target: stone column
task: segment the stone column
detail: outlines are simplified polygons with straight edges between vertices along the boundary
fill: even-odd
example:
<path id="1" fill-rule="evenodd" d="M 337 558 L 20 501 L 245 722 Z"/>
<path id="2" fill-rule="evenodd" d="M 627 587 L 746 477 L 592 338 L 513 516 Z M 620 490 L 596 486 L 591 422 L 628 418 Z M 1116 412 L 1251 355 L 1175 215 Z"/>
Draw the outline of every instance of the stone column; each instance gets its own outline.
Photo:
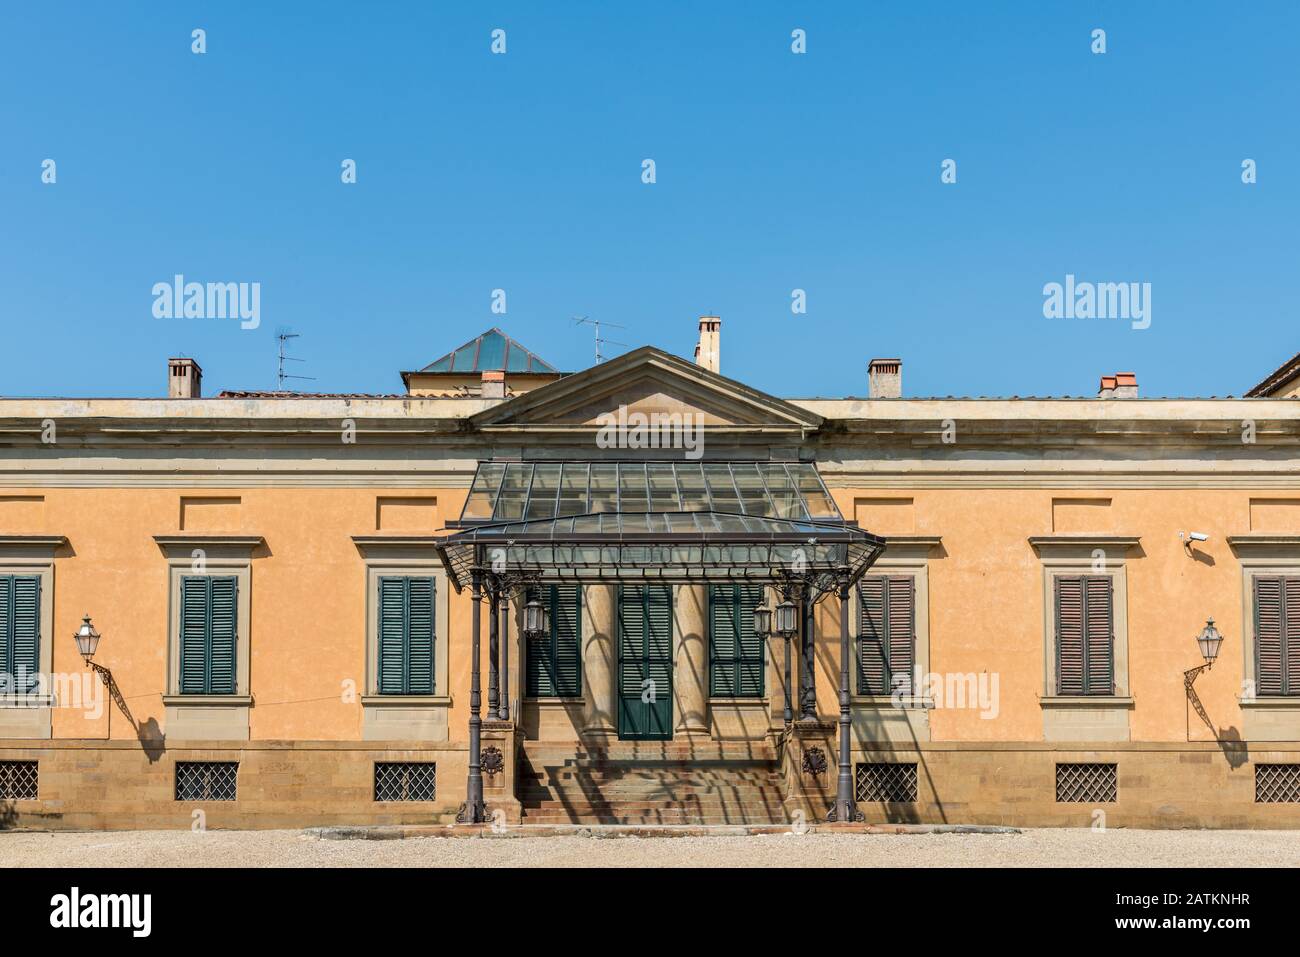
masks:
<path id="1" fill-rule="evenodd" d="M 584 715 L 583 734 L 598 737 L 615 737 L 617 733 L 617 622 L 617 600 L 616 585 L 586 585 L 584 589 L 584 614 L 582 632 Z"/>
<path id="2" fill-rule="evenodd" d="M 708 585 L 681 585 L 676 590 L 675 615 L 677 626 L 677 641 L 674 660 L 674 702 L 677 713 L 676 718 L 675 736 L 708 736 L 708 604 L 709 594 Z"/>

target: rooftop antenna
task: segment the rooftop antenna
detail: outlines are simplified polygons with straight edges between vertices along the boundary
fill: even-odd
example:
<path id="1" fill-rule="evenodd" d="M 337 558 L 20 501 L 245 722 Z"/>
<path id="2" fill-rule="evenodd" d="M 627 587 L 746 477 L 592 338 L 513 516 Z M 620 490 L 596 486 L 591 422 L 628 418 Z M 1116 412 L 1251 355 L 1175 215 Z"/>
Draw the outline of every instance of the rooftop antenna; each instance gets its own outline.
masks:
<path id="1" fill-rule="evenodd" d="M 285 391 L 285 380 L 306 380 L 315 381 L 315 377 L 287 374 L 285 370 L 285 362 L 305 362 L 305 359 L 285 355 L 285 348 L 288 340 L 298 338 L 300 334 L 294 334 L 282 329 L 277 333 L 278 349 L 277 390 L 281 392 Z"/>
<path id="2" fill-rule="evenodd" d="M 603 363 L 605 357 L 602 353 L 602 346 L 607 344 L 627 347 L 626 343 L 615 340 L 604 339 L 601 335 L 601 325 L 624 329 L 628 327 L 621 325 L 597 319 L 592 319 L 586 316 L 574 317 L 574 323 L 593 325 L 595 334 L 595 364 Z"/>

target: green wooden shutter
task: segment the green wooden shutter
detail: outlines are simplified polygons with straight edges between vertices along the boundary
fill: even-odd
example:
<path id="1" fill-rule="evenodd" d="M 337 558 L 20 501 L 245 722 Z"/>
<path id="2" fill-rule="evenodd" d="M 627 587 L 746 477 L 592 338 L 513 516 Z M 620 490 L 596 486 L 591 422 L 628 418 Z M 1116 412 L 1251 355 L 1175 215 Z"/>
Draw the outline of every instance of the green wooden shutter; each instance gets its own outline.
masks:
<path id="1" fill-rule="evenodd" d="M 380 577 L 378 583 L 378 633 L 377 690 L 379 694 L 404 694 L 406 685 L 406 605 L 407 595 L 404 578 L 399 577 Z"/>
<path id="2" fill-rule="evenodd" d="M 182 578 L 179 636 L 180 664 L 180 693 L 185 694 L 206 694 L 208 687 L 208 581 L 207 577 L 187 576 Z"/>
<path id="3" fill-rule="evenodd" d="M 406 643 L 407 665 L 407 680 L 405 693 L 412 695 L 434 695 L 435 683 L 434 650 L 435 646 L 435 583 L 433 577 L 412 577 L 405 580 L 407 594 Z"/>
<path id="4" fill-rule="evenodd" d="M 859 587 L 860 611 L 858 649 L 858 693 L 865 695 L 889 695 L 888 678 L 888 628 L 886 579 L 882 576 L 868 576 L 860 580 Z"/>
<path id="5" fill-rule="evenodd" d="M 1284 679 L 1284 653 L 1286 624 L 1284 578 L 1259 576 L 1254 579 L 1256 694 L 1260 696 L 1278 696 L 1283 694 L 1287 683 Z"/>
<path id="6" fill-rule="evenodd" d="M 0 576 L 0 672 L 11 676 L 5 683 L 14 693 L 25 694 L 40 691 L 40 578 L 33 576 Z"/>
<path id="7" fill-rule="evenodd" d="M 551 589 L 551 652 L 553 664 L 552 670 L 554 694 L 565 697 L 579 697 L 582 693 L 581 665 L 582 619 L 582 597 L 580 585 L 553 585 Z"/>
<path id="8" fill-rule="evenodd" d="M 553 677 L 552 633 L 540 635 L 529 635 L 525 637 L 525 661 L 526 695 L 530 697 L 552 697 L 556 695 L 555 684 Z M 525 602 L 541 601 L 542 593 L 539 589 L 529 588 L 525 595 Z M 552 630 L 555 622 L 552 618 Z"/>
<path id="9" fill-rule="evenodd" d="M 763 640 L 753 630 L 753 612 L 763 599 L 763 586 L 736 583 L 711 586 L 709 590 L 710 666 L 710 695 L 722 697 L 762 697 L 765 681 L 765 649 Z"/>
<path id="10" fill-rule="evenodd" d="M 672 587 L 664 585 L 649 585 L 645 587 L 646 609 L 646 653 L 649 659 L 646 677 L 653 680 L 656 697 L 660 700 L 669 699 L 671 694 L 673 653 L 672 644 Z"/>
<path id="11" fill-rule="evenodd" d="M 625 697 L 639 696 L 643 678 L 644 648 L 643 630 L 647 624 L 644 609 L 644 586 L 626 585 L 620 587 L 619 602 L 619 681 L 620 693 Z"/>
<path id="12" fill-rule="evenodd" d="M 1057 695 L 1084 695 L 1085 689 L 1084 590 L 1082 577 L 1057 576 L 1054 580 L 1056 628 L 1057 665 Z"/>
<path id="13" fill-rule="evenodd" d="M 235 694 L 237 689 L 237 642 L 238 600 L 237 577 L 185 576 L 182 580 L 179 636 L 180 656 L 180 690 L 182 694 Z"/>
<path id="14" fill-rule="evenodd" d="M 765 640 L 754 632 L 754 610 L 763 603 L 764 589 L 762 585 L 736 584 L 738 661 L 736 695 L 742 697 L 763 697 L 765 688 L 766 654 Z"/>
<path id="15" fill-rule="evenodd" d="M 209 694 L 235 694 L 237 682 L 236 648 L 237 642 L 237 579 L 233 577 L 210 577 L 209 581 L 210 623 L 209 653 L 210 657 L 210 671 Z"/>

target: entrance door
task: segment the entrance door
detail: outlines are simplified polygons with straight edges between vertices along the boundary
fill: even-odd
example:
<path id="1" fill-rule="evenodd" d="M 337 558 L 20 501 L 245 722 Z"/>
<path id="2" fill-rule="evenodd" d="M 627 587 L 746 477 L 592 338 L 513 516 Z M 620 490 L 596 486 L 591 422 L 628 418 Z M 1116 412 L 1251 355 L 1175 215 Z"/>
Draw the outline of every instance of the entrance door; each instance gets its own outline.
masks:
<path id="1" fill-rule="evenodd" d="M 667 585 L 626 585 L 619 588 L 619 614 L 618 715 L 619 738 L 627 740 L 667 740 L 672 738 L 673 719 L 672 708 L 672 588 Z"/>

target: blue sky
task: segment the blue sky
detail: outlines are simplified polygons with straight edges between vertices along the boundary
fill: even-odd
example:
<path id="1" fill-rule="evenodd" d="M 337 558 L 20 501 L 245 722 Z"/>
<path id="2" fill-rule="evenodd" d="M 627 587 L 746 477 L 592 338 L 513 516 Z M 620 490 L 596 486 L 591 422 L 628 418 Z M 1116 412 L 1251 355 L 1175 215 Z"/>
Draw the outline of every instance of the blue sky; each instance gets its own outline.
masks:
<path id="1" fill-rule="evenodd" d="M 415 369 L 495 324 L 563 370 L 591 364 L 592 334 L 569 319 L 584 314 L 627 326 L 609 337 L 690 355 L 698 314 L 723 316 L 723 373 L 784 396 L 864 395 L 869 357 L 902 356 L 906 395 L 1093 394 L 1100 373 L 1136 370 L 1144 395 L 1239 394 L 1300 348 L 1295 292 L 1300 236 L 1299 3 L 1064 3 L 71 3 L 7 4 L 0 31 L 0 395 L 161 395 L 167 355 L 194 355 L 205 368 L 205 389 L 274 387 L 276 330 L 291 328 L 313 391 L 400 391 L 399 369 Z M 179 273 L 194 281 L 261 282 L 261 326 L 250 331 L 229 320 L 154 318 L 152 286 Z M 1082 280 L 1152 283 L 1150 329 L 1117 320 L 1044 319 L 1042 287 L 1070 273 Z M 490 53 L 492 29 L 506 29 L 507 54 Z M 790 52 L 792 29 L 807 30 L 807 54 Z M 1258 162 L 1258 183 L 1240 182 L 1244 158 Z M 339 181 L 344 158 L 357 161 L 357 184 Z M 807 314 L 791 313 L 791 290 L 806 290 Z M 1106 30 L 1107 53 L 1090 52 L 1092 29 Z M 957 160 L 957 183 L 940 183 L 940 164 Z M 193 29 L 207 30 L 207 53 L 191 53 Z M 41 162 L 57 161 L 57 183 L 41 183 Z M 495 288 L 506 290 L 506 315 L 490 312 Z M 644 158 L 655 159 L 657 183 L 641 183 Z"/>

